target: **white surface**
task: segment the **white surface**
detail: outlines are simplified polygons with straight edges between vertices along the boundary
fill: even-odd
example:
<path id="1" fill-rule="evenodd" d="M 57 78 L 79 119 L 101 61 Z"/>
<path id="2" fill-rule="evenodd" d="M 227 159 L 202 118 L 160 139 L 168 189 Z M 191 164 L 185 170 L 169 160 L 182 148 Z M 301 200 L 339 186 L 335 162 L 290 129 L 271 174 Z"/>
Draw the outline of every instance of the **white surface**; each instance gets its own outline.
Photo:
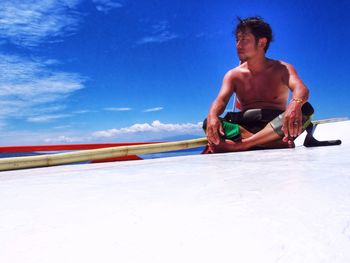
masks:
<path id="1" fill-rule="evenodd" d="M 321 139 L 343 139 L 343 146 L 312 148 L 299 147 L 292 149 L 168 158 L 129 162 L 65 166 L 6 172 L 0 172 L 0 262 L 8 263 L 15 262 L 124 262 L 177 262 L 309 262 L 350 262 L 350 166 L 349 162 L 350 144 L 350 122 L 319 125 L 315 136 Z"/>

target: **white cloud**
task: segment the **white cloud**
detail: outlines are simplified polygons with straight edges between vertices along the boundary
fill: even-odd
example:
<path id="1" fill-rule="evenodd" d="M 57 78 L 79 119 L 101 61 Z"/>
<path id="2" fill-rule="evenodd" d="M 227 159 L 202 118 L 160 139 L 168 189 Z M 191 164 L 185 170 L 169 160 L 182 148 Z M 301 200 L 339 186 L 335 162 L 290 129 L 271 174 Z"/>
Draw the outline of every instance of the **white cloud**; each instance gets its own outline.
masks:
<path id="1" fill-rule="evenodd" d="M 96 9 L 99 11 L 106 13 L 110 11 L 110 10 L 115 8 L 119 8 L 123 6 L 119 1 L 109 0 L 92 0 L 92 2 L 96 4 Z"/>
<path id="2" fill-rule="evenodd" d="M 51 106 L 47 106 L 42 108 L 38 108 L 32 109 L 32 114 L 41 115 L 48 114 L 54 112 L 62 111 L 66 109 L 66 106 L 64 105 L 53 105 Z"/>
<path id="3" fill-rule="evenodd" d="M 89 110 L 77 110 L 72 112 L 74 113 L 72 114 L 82 114 L 93 113 L 97 111 Z"/>
<path id="4" fill-rule="evenodd" d="M 59 125 L 61 126 L 56 126 L 52 128 L 54 129 L 61 130 L 70 128 L 73 126 L 69 125 Z"/>
<path id="5" fill-rule="evenodd" d="M 103 137 L 107 138 L 121 135 L 130 134 L 150 132 L 152 133 L 157 132 L 162 132 L 176 134 L 196 133 L 201 132 L 202 123 L 200 122 L 195 124 L 191 123 L 177 124 L 166 124 L 162 123 L 158 120 L 154 120 L 151 124 L 147 123 L 139 124 L 135 124 L 129 127 L 118 129 L 115 128 L 113 129 L 98 131 L 94 132 L 93 135 L 95 137 Z"/>
<path id="6" fill-rule="evenodd" d="M 169 23 L 166 21 L 162 21 L 158 23 L 153 25 L 152 28 L 150 35 L 146 36 L 139 40 L 136 44 L 139 45 L 151 43 L 161 43 L 169 41 L 175 39 L 179 37 L 178 35 L 171 32 L 170 33 L 169 27 Z"/>
<path id="7" fill-rule="evenodd" d="M 61 136 L 50 138 L 48 138 L 44 139 L 44 142 L 47 143 L 69 143 L 80 142 L 81 140 L 80 138 L 72 137 L 64 135 L 61 135 Z"/>
<path id="8" fill-rule="evenodd" d="M 109 107 L 110 108 L 106 108 L 103 110 L 110 111 L 130 111 L 133 109 L 128 107 L 123 107 L 119 108 Z"/>
<path id="9" fill-rule="evenodd" d="M 82 0 L 2 0 L 0 6 L 0 35 L 10 42 L 20 46 L 31 47 L 39 45 L 43 40 L 58 40 L 60 37 L 71 34 L 77 30 L 82 16 L 75 9 Z"/>
<path id="10" fill-rule="evenodd" d="M 150 43 L 161 43 L 169 41 L 178 37 L 176 34 L 172 34 L 168 32 L 164 32 L 160 34 L 155 36 L 150 36 L 144 37 L 138 41 L 137 42 L 138 46 L 139 45 Z"/>
<path id="11" fill-rule="evenodd" d="M 160 111 L 164 109 L 163 107 L 153 107 L 155 108 L 150 108 L 143 111 L 144 112 L 153 112 Z"/>
<path id="12" fill-rule="evenodd" d="M 47 118 L 47 115 L 51 115 L 54 111 L 56 116 L 58 111 L 65 109 L 64 100 L 66 98 L 74 92 L 85 87 L 83 84 L 84 79 L 77 74 L 64 72 L 55 71 L 50 69 L 45 60 L 35 59 L 27 59 L 12 55 L 0 55 L 0 119 L 14 118 L 26 118 L 30 121 L 44 121 L 44 119 L 51 120 L 55 118 Z M 38 115 L 45 115 L 43 118 L 39 118 Z"/>
<path id="13" fill-rule="evenodd" d="M 30 130 L 13 130 L 0 133 L 0 145 L 30 145 L 52 143 L 84 143 L 95 142 L 89 140 L 90 138 L 84 131 L 70 130 L 65 127 L 60 128 L 47 130 L 34 131 Z"/>
<path id="14" fill-rule="evenodd" d="M 73 116 L 69 114 L 54 114 L 52 115 L 41 115 L 28 117 L 27 120 L 29 122 L 49 122 L 55 120 L 64 118 Z"/>
<path id="15" fill-rule="evenodd" d="M 70 129 L 72 126 L 66 125 L 54 127 L 54 129 L 37 131 L 27 130 L 21 130 L 1 132 L 0 135 L 0 145 L 29 145 L 51 143 L 87 143 L 106 142 L 115 141 L 123 142 L 160 141 L 164 138 L 174 137 L 184 135 L 199 136 L 203 136 L 204 134 L 201 128 L 202 123 L 162 123 L 159 121 L 154 121 L 151 123 L 145 123 L 132 125 L 132 126 L 119 129 L 113 129 L 101 131 L 97 131 L 93 133 L 87 130 Z"/>

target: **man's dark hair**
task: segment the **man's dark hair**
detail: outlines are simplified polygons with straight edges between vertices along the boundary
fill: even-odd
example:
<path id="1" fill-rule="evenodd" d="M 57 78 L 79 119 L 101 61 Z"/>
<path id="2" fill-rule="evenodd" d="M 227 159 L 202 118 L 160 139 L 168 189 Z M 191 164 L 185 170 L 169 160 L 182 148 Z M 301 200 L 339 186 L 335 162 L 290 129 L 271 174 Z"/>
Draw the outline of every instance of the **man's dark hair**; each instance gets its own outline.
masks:
<path id="1" fill-rule="evenodd" d="M 267 42 L 265 48 L 265 52 L 268 50 L 270 42 L 273 40 L 272 30 L 269 24 L 265 22 L 262 18 L 258 16 L 253 16 L 255 17 L 250 17 L 243 19 L 239 17 L 237 17 L 238 21 L 238 23 L 235 30 L 235 35 L 236 37 L 239 32 L 245 33 L 248 31 L 254 35 L 256 42 L 261 38 L 267 38 Z"/>

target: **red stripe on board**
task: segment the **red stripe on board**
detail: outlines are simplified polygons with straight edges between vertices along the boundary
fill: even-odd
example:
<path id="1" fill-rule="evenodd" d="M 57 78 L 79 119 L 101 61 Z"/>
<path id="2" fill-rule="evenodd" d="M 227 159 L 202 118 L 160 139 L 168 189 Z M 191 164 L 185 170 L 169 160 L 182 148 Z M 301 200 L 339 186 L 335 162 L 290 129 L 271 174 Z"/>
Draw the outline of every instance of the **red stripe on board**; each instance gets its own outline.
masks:
<path id="1" fill-rule="evenodd" d="M 132 143 L 113 143 L 91 144 L 71 144 L 49 145 L 43 145 L 21 146 L 0 146 L 0 153 L 19 152 L 26 152 L 47 151 L 56 151 L 77 150 L 83 150 L 96 149 L 112 147 L 121 146 L 137 145 L 144 144 L 153 144 L 158 142 L 134 142 Z"/>
<path id="2" fill-rule="evenodd" d="M 96 160 L 91 161 L 90 163 L 99 163 L 108 162 L 123 161 L 140 160 L 142 160 L 143 159 L 136 155 L 131 155 L 129 156 L 115 157 L 102 159 Z"/>

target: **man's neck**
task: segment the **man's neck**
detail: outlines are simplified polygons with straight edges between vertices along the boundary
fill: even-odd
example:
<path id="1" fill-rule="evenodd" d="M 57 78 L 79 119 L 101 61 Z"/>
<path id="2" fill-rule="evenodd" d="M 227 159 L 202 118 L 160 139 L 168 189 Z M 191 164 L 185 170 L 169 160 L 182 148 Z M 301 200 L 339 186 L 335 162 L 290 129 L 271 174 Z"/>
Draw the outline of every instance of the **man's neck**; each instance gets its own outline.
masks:
<path id="1" fill-rule="evenodd" d="M 264 70 L 266 67 L 268 59 L 265 56 L 265 54 L 262 54 L 248 60 L 247 61 L 247 66 L 249 70 L 253 73 L 258 73 Z"/>

